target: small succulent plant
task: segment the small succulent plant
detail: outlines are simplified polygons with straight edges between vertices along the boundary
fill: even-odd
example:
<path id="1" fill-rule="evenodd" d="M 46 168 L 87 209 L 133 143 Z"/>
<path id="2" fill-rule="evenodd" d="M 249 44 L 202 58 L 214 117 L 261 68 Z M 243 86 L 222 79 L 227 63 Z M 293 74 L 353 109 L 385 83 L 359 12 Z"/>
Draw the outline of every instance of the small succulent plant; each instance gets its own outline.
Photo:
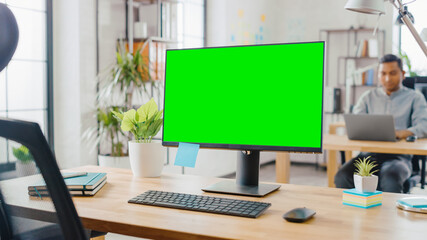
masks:
<path id="1" fill-rule="evenodd" d="M 378 169 L 374 170 L 373 169 L 377 166 L 378 166 L 375 161 L 371 161 L 369 160 L 370 156 L 367 157 L 362 159 L 360 159 L 360 158 L 356 160 L 354 164 L 356 168 L 356 170 L 355 174 L 365 177 L 372 176 L 373 173 L 378 172 Z"/>

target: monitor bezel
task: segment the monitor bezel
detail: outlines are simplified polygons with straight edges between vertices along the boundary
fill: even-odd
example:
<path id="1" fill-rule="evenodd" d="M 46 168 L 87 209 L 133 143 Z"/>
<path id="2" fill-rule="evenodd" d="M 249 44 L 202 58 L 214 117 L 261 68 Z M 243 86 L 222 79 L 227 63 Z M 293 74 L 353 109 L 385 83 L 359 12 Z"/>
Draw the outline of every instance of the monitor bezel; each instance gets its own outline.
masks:
<path id="1" fill-rule="evenodd" d="M 323 147 L 323 137 L 324 99 L 325 77 L 325 41 L 309 41 L 307 42 L 277 43 L 271 44 L 242 45 L 228 46 L 222 46 L 208 47 L 196 48 L 174 49 L 167 49 L 165 57 L 165 77 L 163 103 L 163 107 L 164 115 L 166 112 L 166 91 L 167 83 L 166 85 L 167 75 L 166 67 L 167 65 L 167 56 L 168 52 L 174 51 L 197 50 L 203 49 L 224 48 L 249 47 L 259 47 L 275 45 L 292 45 L 296 44 L 319 43 L 323 43 L 323 63 L 322 86 L 321 120 L 320 143 L 320 147 L 306 147 L 284 146 L 255 145 L 226 144 L 212 143 L 187 142 L 185 143 L 199 144 L 201 148 L 217 149 L 236 150 L 248 150 L 271 151 L 285 151 L 290 152 L 313 153 L 322 153 Z M 163 118 L 162 137 L 162 145 L 168 147 L 177 147 L 179 144 L 179 142 L 164 141 L 164 120 Z"/>

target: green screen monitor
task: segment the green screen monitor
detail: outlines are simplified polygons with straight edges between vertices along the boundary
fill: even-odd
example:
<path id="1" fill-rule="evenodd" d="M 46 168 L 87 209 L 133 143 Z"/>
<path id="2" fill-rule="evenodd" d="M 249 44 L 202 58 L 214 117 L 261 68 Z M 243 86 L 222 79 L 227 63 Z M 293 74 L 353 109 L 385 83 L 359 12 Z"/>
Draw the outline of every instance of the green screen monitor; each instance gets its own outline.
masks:
<path id="1" fill-rule="evenodd" d="M 200 144 L 202 148 L 236 149 L 245 150 L 245 153 L 259 155 L 260 150 L 321 153 L 322 149 L 322 132 L 324 69 L 324 42 L 306 42 L 300 43 L 242 46 L 171 50 L 166 51 L 163 141 L 163 146 L 176 146 L 181 142 Z M 248 182 L 253 185 L 258 183 Z"/>

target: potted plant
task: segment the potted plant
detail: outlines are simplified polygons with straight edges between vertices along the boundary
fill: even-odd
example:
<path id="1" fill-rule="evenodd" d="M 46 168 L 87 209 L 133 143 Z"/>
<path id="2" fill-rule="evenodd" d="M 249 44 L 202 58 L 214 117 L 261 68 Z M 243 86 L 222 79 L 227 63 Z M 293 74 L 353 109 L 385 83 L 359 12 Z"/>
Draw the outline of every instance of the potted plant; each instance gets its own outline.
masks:
<path id="1" fill-rule="evenodd" d="M 378 165 L 374 163 L 376 162 L 374 161 L 369 161 L 370 155 L 362 160 L 360 158 L 355 161 L 356 173 L 355 171 L 354 178 L 354 182 L 356 190 L 360 192 L 375 192 L 377 188 L 378 182 L 378 176 L 372 174 L 378 171 L 378 169 L 374 170 L 374 168 Z"/>
<path id="2" fill-rule="evenodd" d="M 130 53 L 126 48 L 122 42 L 119 42 L 116 54 L 116 61 L 104 71 L 98 74 L 99 89 L 97 97 L 97 104 L 96 117 L 98 122 L 98 126 L 87 129 L 83 134 L 83 138 L 93 144 L 93 149 L 98 148 L 98 161 L 100 166 L 116 167 L 123 168 L 130 168 L 130 165 L 127 150 L 127 143 L 130 139 L 130 135 L 126 134 L 121 130 L 120 123 L 113 115 L 112 111 L 117 112 L 121 112 L 126 108 L 132 108 L 135 96 L 140 99 L 144 96 L 152 97 L 147 91 L 146 84 L 152 82 L 151 76 L 148 69 L 148 62 L 141 54 L 143 48 L 138 48 L 134 53 Z"/>
<path id="3" fill-rule="evenodd" d="M 138 110 L 132 109 L 125 112 L 119 112 L 113 111 L 113 113 L 121 123 L 121 130 L 132 133 L 135 139 L 133 141 L 129 141 L 129 155 L 131 168 L 135 176 L 140 177 L 156 177 L 160 176 L 164 164 L 165 150 L 160 141 L 153 141 L 153 137 L 159 132 L 163 124 L 163 110 L 159 110 L 153 98 L 150 101 L 143 105 Z"/>
<path id="4" fill-rule="evenodd" d="M 37 171 L 33 156 L 31 154 L 28 148 L 23 145 L 21 145 L 21 146 L 17 148 L 13 147 L 12 148 L 13 155 L 17 158 L 16 165 L 17 176 L 20 177 L 32 175 L 36 174 Z"/>
<path id="5" fill-rule="evenodd" d="M 100 166 L 123 168 L 130 169 L 130 165 L 128 155 L 126 150 L 124 142 L 127 137 L 121 129 L 120 127 L 120 123 L 113 115 L 111 111 L 119 111 L 123 108 L 116 106 L 111 106 L 103 109 L 98 107 L 97 113 L 98 127 L 97 132 L 97 136 L 95 141 L 96 145 L 101 143 L 105 143 L 100 150 L 100 152 L 105 154 L 98 154 L 98 162 Z"/>

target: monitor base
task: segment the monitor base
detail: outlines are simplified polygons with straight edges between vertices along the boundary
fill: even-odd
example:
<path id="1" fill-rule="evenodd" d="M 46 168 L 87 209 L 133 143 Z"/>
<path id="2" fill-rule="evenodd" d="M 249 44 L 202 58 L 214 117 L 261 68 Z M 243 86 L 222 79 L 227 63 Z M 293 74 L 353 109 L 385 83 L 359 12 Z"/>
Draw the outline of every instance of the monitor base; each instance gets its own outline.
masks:
<path id="1" fill-rule="evenodd" d="M 263 184 L 261 183 L 257 186 L 249 185 L 251 186 L 245 185 L 237 185 L 235 181 L 230 180 L 226 180 L 214 184 L 204 188 L 202 188 L 203 191 L 208 192 L 221 193 L 238 195 L 249 196 L 262 197 L 280 188 L 281 185 L 269 184 Z"/>

